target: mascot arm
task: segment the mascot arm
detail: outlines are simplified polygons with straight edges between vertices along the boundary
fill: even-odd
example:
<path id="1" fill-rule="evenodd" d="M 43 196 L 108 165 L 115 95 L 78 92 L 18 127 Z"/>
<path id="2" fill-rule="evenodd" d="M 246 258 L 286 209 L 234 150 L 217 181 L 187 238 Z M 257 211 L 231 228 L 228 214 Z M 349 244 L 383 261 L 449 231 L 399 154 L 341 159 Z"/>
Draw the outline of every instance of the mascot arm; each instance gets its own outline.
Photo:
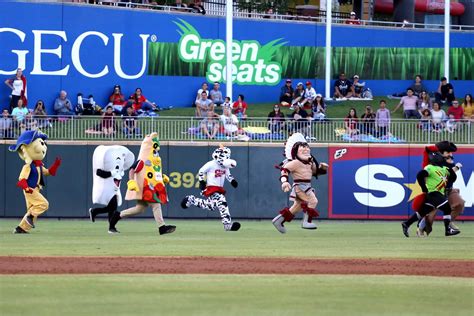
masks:
<path id="1" fill-rule="evenodd" d="M 54 162 L 48 169 L 49 174 L 53 176 L 55 176 L 59 167 L 61 164 L 61 158 L 57 156 Z"/>
<path id="2" fill-rule="evenodd" d="M 29 164 L 25 164 L 22 168 L 21 173 L 20 171 L 19 179 L 17 180 L 28 179 L 29 175 L 30 175 L 31 169 Z"/>
<path id="3" fill-rule="evenodd" d="M 453 183 L 456 181 L 457 177 L 456 173 L 455 172 L 451 167 L 449 170 L 448 182 L 447 185 L 448 188 L 452 187 Z"/>
<path id="4" fill-rule="evenodd" d="M 26 179 L 21 179 L 21 180 L 17 182 L 17 186 L 24 190 L 27 193 L 32 193 L 33 191 L 33 189 L 29 187 Z"/>
<path id="5" fill-rule="evenodd" d="M 169 182 L 170 181 L 168 176 L 164 174 L 162 174 L 164 184 L 168 184 Z"/>
<path id="6" fill-rule="evenodd" d="M 429 174 L 426 170 L 421 170 L 417 175 L 417 179 L 418 183 L 420 186 L 422 190 L 422 192 L 427 193 L 428 191 L 427 186 L 426 188 L 426 183 L 425 181 L 427 176 L 428 178 Z"/>
<path id="7" fill-rule="evenodd" d="M 96 171 L 96 175 L 102 178 L 106 179 L 111 177 L 112 175 L 113 174 L 109 171 L 105 171 L 101 169 L 97 169 Z"/>

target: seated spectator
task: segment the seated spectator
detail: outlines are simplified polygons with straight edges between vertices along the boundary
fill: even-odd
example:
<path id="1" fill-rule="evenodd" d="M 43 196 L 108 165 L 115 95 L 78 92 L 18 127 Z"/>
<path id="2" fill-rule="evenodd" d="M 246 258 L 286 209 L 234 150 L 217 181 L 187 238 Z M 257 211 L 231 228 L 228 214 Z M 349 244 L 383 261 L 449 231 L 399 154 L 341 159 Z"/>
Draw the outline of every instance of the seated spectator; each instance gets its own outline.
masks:
<path id="1" fill-rule="evenodd" d="M 436 132 L 440 132 L 444 129 L 445 125 L 444 121 L 446 120 L 446 113 L 441 108 L 439 103 L 435 101 L 433 104 L 433 108 L 431 112 L 433 127 L 433 131 Z"/>
<path id="2" fill-rule="evenodd" d="M 232 105 L 230 97 L 225 97 L 224 102 L 221 106 L 223 107 L 221 108 L 229 107 L 227 108 L 232 108 Z"/>
<path id="3" fill-rule="evenodd" d="M 201 128 L 202 134 L 206 135 L 209 139 L 211 139 L 215 138 L 217 133 L 219 130 L 219 122 L 215 113 L 211 111 L 207 111 L 207 117 L 202 120 L 201 123 Z"/>
<path id="4" fill-rule="evenodd" d="M 182 0 L 176 0 L 175 4 L 171 6 L 177 7 L 175 8 L 176 11 L 186 12 L 189 11 L 185 8 L 187 8 L 187 5 L 182 3 Z"/>
<path id="5" fill-rule="evenodd" d="M 115 85 L 112 93 L 109 98 L 109 102 L 107 105 L 113 106 L 115 112 L 118 113 L 122 113 L 123 108 L 126 104 L 127 103 L 123 94 L 122 94 L 120 85 Z"/>
<path id="6" fill-rule="evenodd" d="M 266 13 L 263 17 L 263 18 L 268 19 L 273 19 L 275 18 L 275 14 L 273 8 L 271 7 L 267 9 L 265 13 Z"/>
<path id="7" fill-rule="evenodd" d="M 67 98 L 67 92 L 63 90 L 59 92 L 59 97 L 55 99 L 54 107 L 55 115 L 62 116 L 70 116 L 74 115 L 73 108 L 71 101 Z"/>
<path id="8" fill-rule="evenodd" d="M 20 126 L 21 132 L 22 133 L 25 131 L 33 130 L 37 130 L 38 128 L 38 123 L 37 121 L 34 117 L 32 112 L 28 111 L 28 112 L 25 117 L 25 119 Z"/>
<path id="9" fill-rule="evenodd" d="M 352 84 L 346 77 L 344 72 L 340 72 L 339 79 L 335 82 L 334 86 L 335 90 L 334 95 L 335 98 L 348 98 L 352 97 L 352 93 L 351 88 L 352 90 Z"/>
<path id="10" fill-rule="evenodd" d="M 312 105 L 312 114 L 311 116 L 313 120 L 321 121 L 325 120 L 326 116 L 326 107 L 324 101 L 321 94 L 316 94 L 316 97 Z"/>
<path id="11" fill-rule="evenodd" d="M 214 110 L 214 105 L 211 100 L 208 99 L 208 94 L 206 91 L 202 91 L 201 94 L 201 98 L 197 100 L 196 99 L 195 105 L 196 103 L 196 117 L 201 118 L 206 118 L 207 116 L 207 112 L 209 111 L 213 112 Z"/>
<path id="12" fill-rule="evenodd" d="M 359 128 L 360 126 L 361 133 L 367 134 L 376 135 L 375 130 L 375 125 L 376 115 L 377 114 L 372 111 L 372 107 L 368 104 L 364 113 L 361 117 L 361 122 Z"/>
<path id="13" fill-rule="evenodd" d="M 299 104 L 295 109 L 293 113 L 289 115 L 293 120 L 293 132 L 299 132 L 306 136 L 307 138 L 310 134 L 310 124 L 311 118 L 308 114 L 304 109 L 302 104 L 300 102 Z"/>
<path id="14" fill-rule="evenodd" d="M 209 93 L 210 99 L 215 106 L 221 106 L 224 102 L 223 96 L 221 91 L 220 90 L 220 84 L 217 82 L 215 82 L 213 88 Z"/>
<path id="15" fill-rule="evenodd" d="M 355 135 L 359 134 L 358 124 L 359 122 L 356 112 L 355 108 L 351 108 L 348 114 L 344 120 L 345 130 L 346 128 L 346 134 L 351 135 Z"/>
<path id="16" fill-rule="evenodd" d="M 304 108 L 311 109 L 312 107 L 313 101 L 315 100 L 316 96 L 316 92 L 314 88 L 312 87 L 312 83 L 309 81 L 306 82 L 306 87 L 303 101 L 300 101 L 301 105 L 303 105 Z"/>
<path id="17" fill-rule="evenodd" d="M 361 98 L 366 98 L 370 99 L 372 98 L 372 94 L 369 95 L 370 89 L 366 88 L 365 86 L 365 82 L 361 82 L 359 81 L 359 77 L 357 74 L 353 76 L 353 84 L 351 88 L 352 93 L 352 97 Z"/>
<path id="18" fill-rule="evenodd" d="M 432 108 L 432 103 L 429 95 L 426 91 L 422 91 L 420 95 L 419 94 L 418 105 L 417 103 L 419 113 L 421 114 L 425 109 L 431 110 Z"/>
<path id="19" fill-rule="evenodd" d="M 93 95 L 89 95 L 88 98 L 84 98 L 82 94 L 83 93 L 78 93 L 77 98 L 77 104 L 75 108 L 75 113 L 78 115 L 101 115 L 102 113 L 102 108 L 98 105 L 96 103 L 93 97 Z"/>
<path id="20" fill-rule="evenodd" d="M 395 113 L 403 104 L 404 118 L 407 119 L 413 117 L 417 119 L 421 118 L 420 117 L 420 113 L 417 110 L 418 97 L 414 96 L 412 88 L 408 88 L 407 91 L 407 96 L 402 97 L 400 102 L 391 113 Z"/>
<path id="21" fill-rule="evenodd" d="M 464 119 L 472 121 L 474 121 L 474 104 L 472 100 L 472 95 L 470 94 L 466 94 L 464 101 L 462 105 L 463 111 L 463 115 Z"/>
<path id="22" fill-rule="evenodd" d="M 197 0 L 189 4 L 188 7 L 189 8 L 191 9 L 191 12 L 205 15 L 206 14 L 206 10 L 205 10 L 203 5 L 201 1 Z"/>
<path id="23" fill-rule="evenodd" d="M 351 12 L 350 14 L 350 18 L 345 21 L 345 24 L 354 25 L 360 25 L 361 23 L 360 19 L 358 19 L 355 12 Z"/>
<path id="24" fill-rule="evenodd" d="M 414 94 L 415 95 L 419 97 L 423 91 L 428 91 L 428 90 L 423 84 L 421 75 L 416 75 L 415 78 L 415 82 L 408 88 L 411 88 L 413 90 Z M 404 96 L 406 96 L 406 91 L 402 93 L 397 93 L 387 96 L 390 98 L 400 98 Z"/>
<path id="25" fill-rule="evenodd" d="M 458 101 L 453 99 L 452 104 L 448 109 L 447 114 L 449 116 L 453 115 L 453 119 L 455 120 L 459 120 L 463 119 L 464 113 L 463 108 L 460 106 Z"/>
<path id="26" fill-rule="evenodd" d="M 197 92 L 195 101 L 199 100 L 201 97 L 202 92 L 206 92 L 206 93 L 209 99 L 209 94 L 208 85 L 205 81 L 204 83 L 202 83 L 201 87 Z"/>
<path id="27" fill-rule="evenodd" d="M 232 107 L 233 109 L 233 113 L 237 116 L 239 120 L 246 119 L 247 117 L 246 110 L 247 112 L 247 104 L 244 100 L 244 95 L 240 94 L 238 97 L 238 100 L 235 102 L 234 103 Z"/>
<path id="28" fill-rule="evenodd" d="M 7 109 L 4 109 L 2 113 L 2 117 L 0 119 L 0 138 L 5 139 L 9 139 L 14 138 L 13 123 L 12 119 L 10 118 L 9 113 Z"/>
<path id="29" fill-rule="evenodd" d="M 431 112 L 430 110 L 426 108 L 421 113 L 421 117 L 419 125 L 420 126 L 418 127 L 422 129 L 422 131 L 428 131 L 428 132 L 432 130 L 432 119 Z"/>
<path id="30" fill-rule="evenodd" d="M 456 119 L 455 118 L 454 114 L 448 114 L 448 119 L 446 122 L 446 131 L 448 131 L 450 133 L 454 133 L 457 129 L 459 125 L 459 121 Z"/>
<path id="31" fill-rule="evenodd" d="M 22 124 L 24 124 L 25 119 L 27 114 L 28 114 L 28 109 L 24 107 L 23 106 L 23 100 L 21 99 L 19 99 L 17 105 L 18 106 L 14 108 L 12 112 L 13 123 L 14 127 L 19 128 L 20 128 Z"/>
<path id="32" fill-rule="evenodd" d="M 294 89 L 292 86 L 292 81 L 291 79 L 287 79 L 284 86 L 282 88 L 281 86 L 280 95 L 279 101 L 282 106 L 290 106 L 292 102 L 293 99 Z"/>
<path id="33" fill-rule="evenodd" d="M 141 133 L 139 127 L 138 129 L 137 119 L 138 117 L 132 107 L 127 107 L 126 112 L 126 116 L 125 114 L 122 118 L 123 122 L 123 132 L 127 138 L 135 137 L 141 137 Z"/>
<path id="34" fill-rule="evenodd" d="M 113 135 L 115 132 L 115 121 L 114 119 L 115 115 L 113 111 L 113 107 L 111 106 L 106 106 L 105 112 L 103 113 L 101 123 L 102 130 L 103 134 L 108 135 Z"/>
<path id="35" fill-rule="evenodd" d="M 50 126 L 50 123 L 46 112 L 44 107 L 44 103 L 42 100 L 38 100 L 33 111 L 33 117 L 36 121 L 38 125 L 38 128 L 45 128 Z"/>
<path id="36" fill-rule="evenodd" d="M 152 102 L 145 97 L 142 93 L 142 89 L 140 88 L 136 88 L 135 93 L 130 96 L 126 107 L 131 106 L 133 107 L 135 112 L 139 115 L 142 114 L 146 114 L 150 115 L 152 111 L 158 110 L 158 107 Z M 126 109 L 125 112 L 126 114 Z"/>
<path id="37" fill-rule="evenodd" d="M 305 91 L 304 86 L 302 82 L 298 82 L 296 89 L 294 91 L 293 98 L 290 109 L 294 110 L 293 109 L 299 105 L 297 104 L 304 100 L 305 96 Z"/>
<path id="38" fill-rule="evenodd" d="M 276 104 L 271 112 L 269 113 L 267 118 L 269 130 L 273 133 L 281 133 L 282 130 L 285 124 L 285 117 L 283 113 L 281 111 L 280 106 Z"/>
<path id="39" fill-rule="evenodd" d="M 221 130 L 222 133 L 228 136 L 236 136 L 240 134 L 244 134 L 243 129 L 242 131 L 239 127 L 239 121 L 236 115 L 232 114 L 231 109 L 227 107 L 224 107 L 223 112 L 223 113 L 220 117 L 220 121 L 222 125 Z"/>
<path id="40" fill-rule="evenodd" d="M 435 94 L 435 99 L 440 105 L 442 104 L 446 104 L 450 106 L 452 101 L 455 99 L 454 90 L 452 84 L 447 82 L 447 78 L 446 77 L 442 77 L 439 84 L 437 91 Z"/>
<path id="41" fill-rule="evenodd" d="M 379 108 L 376 113 L 375 120 L 375 126 L 377 129 L 377 137 L 383 137 L 388 135 L 390 126 L 391 118 L 390 112 L 386 107 L 386 101 L 382 99 L 379 103 Z"/>

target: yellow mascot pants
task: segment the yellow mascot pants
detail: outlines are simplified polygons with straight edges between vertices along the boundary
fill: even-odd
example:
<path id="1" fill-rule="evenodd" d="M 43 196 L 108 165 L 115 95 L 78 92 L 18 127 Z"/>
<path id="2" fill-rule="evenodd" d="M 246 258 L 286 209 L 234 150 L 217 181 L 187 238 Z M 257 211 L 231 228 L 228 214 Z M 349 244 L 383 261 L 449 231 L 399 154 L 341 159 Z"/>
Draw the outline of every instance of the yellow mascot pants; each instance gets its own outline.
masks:
<path id="1" fill-rule="evenodd" d="M 34 189 L 32 193 L 23 192 L 25 197 L 26 203 L 27 211 L 25 215 L 19 225 L 23 230 L 28 231 L 32 228 L 26 221 L 26 217 L 30 214 L 34 216 L 34 222 L 36 222 L 38 216 L 46 212 L 49 207 L 49 203 L 46 199 L 40 192 L 39 186 Z"/>

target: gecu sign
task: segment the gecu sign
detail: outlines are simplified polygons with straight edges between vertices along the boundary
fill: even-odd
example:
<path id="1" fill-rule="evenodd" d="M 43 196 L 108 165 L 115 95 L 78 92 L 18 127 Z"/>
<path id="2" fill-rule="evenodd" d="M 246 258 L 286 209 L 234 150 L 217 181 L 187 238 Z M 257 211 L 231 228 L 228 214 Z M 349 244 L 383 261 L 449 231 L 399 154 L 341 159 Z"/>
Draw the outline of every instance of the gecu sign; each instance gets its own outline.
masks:
<path id="1" fill-rule="evenodd" d="M 34 39 L 33 64 L 33 68 L 30 74 L 35 75 L 67 76 L 71 65 L 67 65 L 60 69 L 47 71 L 43 69 L 42 60 L 42 56 L 46 54 L 54 55 L 62 60 L 63 48 L 61 44 L 55 48 L 44 48 L 42 44 L 43 38 L 47 36 L 51 36 L 58 37 L 67 43 L 68 39 L 65 31 L 45 30 L 32 30 Z M 77 71 L 84 76 L 90 78 L 99 78 L 105 76 L 109 73 L 109 66 L 105 64 L 100 72 L 92 73 L 83 68 L 80 58 L 81 45 L 86 38 L 92 36 L 100 38 L 106 47 L 109 43 L 109 37 L 100 32 L 94 31 L 89 31 L 81 34 L 74 40 L 71 51 L 71 58 L 72 64 Z M 124 79 L 136 79 L 141 77 L 144 73 L 146 69 L 147 59 L 147 41 L 150 36 L 149 34 L 139 34 L 142 43 L 142 62 L 140 71 L 135 74 L 126 74 L 123 70 L 121 64 L 121 41 L 124 34 L 118 33 L 112 33 L 114 70 L 118 76 Z M 17 67 L 12 70 L 8 70 L 0 69 L 0 75 L 11 75 L 15 74 L 17 68 L 25 69 L 26 63 L 26 57 L 30 50 L 20 50 L 14 49 L 10 51 L 17 56 Z M 0 33 L 8 32 L 15 34 L 23 44 L 27 35 L 20 30 L 12 28 L 0 28 Z"/>

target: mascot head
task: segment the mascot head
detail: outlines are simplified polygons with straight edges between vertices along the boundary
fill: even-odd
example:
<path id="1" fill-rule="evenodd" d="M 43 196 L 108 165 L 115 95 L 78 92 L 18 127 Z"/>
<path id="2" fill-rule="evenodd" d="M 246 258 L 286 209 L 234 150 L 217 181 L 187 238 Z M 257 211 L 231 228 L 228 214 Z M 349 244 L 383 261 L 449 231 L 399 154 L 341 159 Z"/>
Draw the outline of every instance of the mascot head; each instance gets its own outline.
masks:
<path id="1" fill-rule="evenodd" d="M 220 144 L 219 148 L 218 148 L 213 152 L 212 157 L 220 166 L 227 168 L 231 168 L 236 167 L 236 161 L 232 159 L 230 159 L 231 155 L 231 151 L 230 148 L 226 147 L 221 144 Z"/>
<path id="2" fill-rule="evenodd" d="M 23 132 L 17 140 L 16 144 L 9 147 L 9 151 L 15 152 L 17 151 L 21 159 L 25 161 L 25 163 L 30 163 L 35 160 L 42 160 L 45 158 L 47 151 L 47 146 L 45 142 L 47 135 L 38 130 L 33 131 L 27 131 Z"/>
<path id="3" fill-rule="evenodd" d="M 429 162 L 431 165 L 438 166 L 444 166 L 446 163 L 446 158 L 439 152 L 432 152 L 428 154 Z"/>
<path id="4" fill-rule="evenodd" d="M 150 134 L 145 136 L 141 144 L 140 150 L 139 152 L 138 159 L 145 161 L 154 166 L 161 166 L 161 159 L 159 153 L 160 149 L 160 145 L 158 135 L 158 133 L 154 132 Z"/>
<path id="5" fill-rule="evenodd" d="M 287 159 L 292 160 L 297 159 L 305 163 L 310 162 L 311 160 L 311 153 L 309 145 L 306 140 L 304 136 L 300 133 L 295 133 L 289 137 L 285 145 L 285 155 Z"/>

